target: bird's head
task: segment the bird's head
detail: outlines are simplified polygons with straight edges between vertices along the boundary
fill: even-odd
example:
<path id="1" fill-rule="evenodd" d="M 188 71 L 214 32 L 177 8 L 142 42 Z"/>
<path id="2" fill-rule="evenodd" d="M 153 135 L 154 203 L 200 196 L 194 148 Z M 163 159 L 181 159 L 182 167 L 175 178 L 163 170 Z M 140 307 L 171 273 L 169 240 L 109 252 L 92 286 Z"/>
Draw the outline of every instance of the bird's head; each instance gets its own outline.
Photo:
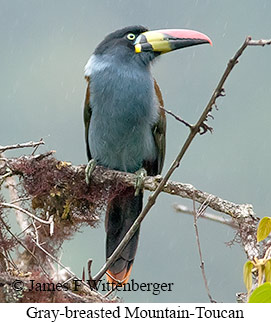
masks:
<path id="1" fill-rule="evenodd" d="M 155 58 L 160 55 L 168 52 L 187 47 L 207 43 L 213 44 L 212 43 L 209 37 L 202 33 L 193 30 L 183 29 L 167 29 L 150 31 L 146 28 L 142 26 L 130 26 L 118 30 L 108 35 L 97 47 L 94 53 L 96 55 L 107 55 L 116 56 L 123 60 L 129 60 L 133 59 L 142 62 L 147 65 L 149 63 Z"/>

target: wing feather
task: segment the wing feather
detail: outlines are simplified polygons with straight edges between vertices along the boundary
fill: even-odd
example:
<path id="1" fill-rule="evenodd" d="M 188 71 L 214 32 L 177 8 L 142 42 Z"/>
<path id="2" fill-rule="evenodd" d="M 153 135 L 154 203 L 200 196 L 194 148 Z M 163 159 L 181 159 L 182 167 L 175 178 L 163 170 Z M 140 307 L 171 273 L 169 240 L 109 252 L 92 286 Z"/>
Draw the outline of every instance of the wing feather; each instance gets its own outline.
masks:
<path id="1" fill-rule="evenodd" d="M 164 104 L 161 92 L 156 80 L 154 80 L 154 86 L 156 95 L 159 103 L 159 108 L 158 106 L 159 112 L 159 117 L 157 121 L 153 126 L 152 131 L 155 143 L 157 150 L 157 158 L 153 161 L 145 161 L 143 162 L 143 166 L 147 171 L 148 175 L 153 176 L 161 173 L 163 166 L 165 157 L 166 143 L 166 120 L 165 111 L 160 108 L 164 108 Z"/>
<path id="2" fill-rule="evenodd" d="M 88 161 L 89 160 L 92 158 L 91 155 L 89 141 L 89 129 L 91 118 L 92 112 L 90 102 L 90 77 L 87 76 L 86 78 L 87 82 L 87 87 L 85 101 L 83 114 L 85 129 L 85 138 Z"/>

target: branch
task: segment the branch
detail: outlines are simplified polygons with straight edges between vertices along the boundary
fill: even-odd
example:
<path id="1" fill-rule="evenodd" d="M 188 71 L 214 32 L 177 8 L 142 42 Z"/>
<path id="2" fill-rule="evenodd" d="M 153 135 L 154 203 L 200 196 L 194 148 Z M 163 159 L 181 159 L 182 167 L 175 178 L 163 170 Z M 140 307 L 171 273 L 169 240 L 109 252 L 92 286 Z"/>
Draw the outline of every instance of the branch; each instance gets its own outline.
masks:
<path id="1" fill-rule="evenodd" d="M 190 128 L 192 131 L 193 127 L 194 126 L 184 120 L 180 117 L 171 111 L 164 108 L 165 107 L 160 106 L 160 109 L 164 111 L 168 114 L 172 116 L 178 121 L 184 124 L 185 126 Z M 206 133 L 208 131 L 213 132 L 213 128 L 209 126 L 205 123 L 203 123 L 200 128 L 202 128 L 202 130 L 199 129 L 199 134 L 202 135 Z"/>
<path id="2" fill-rule="evenodd" d="M 143 185 L 144 189 L 149 191 L 154 192 L 158 189 L 165 193 L 193 200 L 201 204 L 208 198 L 209 203 L 209 207 L 216 211 L 229 215 L 234 218 L 256 217 L 251 204 L 237 204 L 223 199 L 210 193 L 202 191 L 190 184 L 167 180 L 159 175 L 153 177 L 149 176 L 145 177 Z M 96 185 L 93 183 L 102 183 L 110 185 L 117 183 L 121 184 L 123 186 L 135 187 L 137 178 L 135 174 L 112 170 L 106 168 L 101 166 L 97 166 L 92 174 L 92 183 L 89 185 Z M 34 162 L 38 163 L 42 160 L 51 158 L 52 150 L 51 152 L 32 156 L 24 156 L 13 159 L 12 158 L 5 160 L 14 174 L 25 176 L 21 168 L 21 164 L 28 165 L 35 165 Z M 77 182 L 81 181 L 84 176 L 85 165 L 76 166 L 76 165 L 65 164 L 65 170 L 69 170 L 69 177 L 74 179 Z M 55 165 L 62 162 L 55 160 Z M 57 185 L 61 185 L 60 184 L 58 179 Z M 64 181 L 61 186 L 66 184 Z M 35 180 L 40 180 L 40 177 Z"/>
<path id="3" fill-rule="evenodd" d="M 193 200 L 201 204 L 208 198 L 209 203 L 209 207 L 216 211 L 226 214 L 234 218 L 256 217 L 251 204 L 239 204 L 229 201 L 207 192 L 202 191 L 190 184 L 168 180 L 165 185 L 161 186 L 161 183 L 167 181 L 162 176 L 158 175 L 156 176 L 146 176 L 143 185 L 144 189 L 149 191 L 154 192 L 159 188 L 163 192 L 172 195 Z M 136 184 L 136 174 L 128 173 L 108 169 L 97 165 L 92 175 L 95 182 L 110 183 L 118 182 L 126 186 L 134 187 Z M 71 166 L 76 173 L 84 172 L 84 168 L 81 166 Z"/>
<path id="4" fill-rule="evenodd" d="M 190 128 L 191 130 L 192 126 L 192 125 L 184 120 L 180 117 L 171 111 L 161 106 L 160 105 L 160 109 L 164 111 L 168 114 L 172 116 L 178 121 L 182 123 L 186 126 Z"/>
<path id="5" fill-rule="evenodd" d="M 162 191 L 172 195 L 175 195 L 193 200 L 193 198 L 196 202 L 201 203 L 208 199 L 209 203 L 209 207 L 216 211 L 226 214 L 234 218 L 238 218 L 255 217 L 255 214 L 253 210 L 253 206 L 250 204 L 237 204 L 226 200 L 207 192 L 202 191 L 196 188 L 192 185 L 173 181 L 168 181 L 166 185 L 163 187 Z M 155 190 L 158 185 L 155 177 L 147 177 L 144 183 L 144 188 L 151 191 Z"/>
<path id="6" fill-rule="evenodd" d="M 41 139 L 40 141 L 36 142 L 34 142 L 32 141 L 20 144 L 17 144 L 5 146 L 0 146 L 0 153 L 1 153 L 7 150 L 12 150 L 20 148 L 25 148 L 30 147 L 35 148 L 41 145 L 43 145 L 46 143 Z"/>
<path id="7" fill-rule="evenodd" d="M 108 184 L 114 191 L 120 183 L 123 186 L 130 186 L 134 187 L 136 182 L 136 175 L 107 169 L 100 166 L 96 167 L 92 175 L 92 187 L 88 187 L 85 182 L 83 182 L 85 166 L 74 166 L 67 163 L 63 166 L 59 167 L 63 162 L 58 161 L 51 157 L 52 152 L 31 156 L 24 156 L 14 159 L 7 159 L 6 162 L 14 174 L 29 176 L 28 173 L 24 174 L 24 171 L 34 167 L 35 171 L 40 168 L 45 175 L 48 171 L 56 176 L 55 183 L 52 178 L 51 187 L 71 187 L 75 188 L 75 183 L 79 184 L 80 192 L 85 191 L 85 194 L 92 194 L 97 191 L 96 185 L 102 184 L 105 191 Z M 209 193 L 199 190 L 190 184 L 185 184 L 172 181 L 166 181 L 166 177 L 157 176 L 155 177 L 146 177 L 144 183 L 144 188 L 157 194 L 150 196 L 156 198 L 161 191 L 174 195 L 194 200 L 200 204 L 207 200 L 210 208 L 233 217 L 237 221 L 240 232 L 241 230 L 246 234 L 242 234 L 242 243 L 250 260 L 255 256 L 259 256 L 259 251 L 254 238 L 254 233 L 258 220 L 255 216 L 252 205 L 248 204 L 238 204 L 228 201 Z M 136 226 L 132 228 L 134 231 L 141 222 L 154 200 L 149 199 L 147 206 L 144 210 L 143 217 L 137 218 Z M 37 172 L 36 178 L 31 174 L 32 185 L 36 184 L 32 181 L 40 182 L 40 172 Z M 101 278 L 101 270 L 93 279 Z M 80 195 L 80 202 L 83 208 L 84 203 Z M 129 235 L 125 241 L 126 244 L 129 241 L 130 237 Z M 102 271 L 106 270 L 106 264 Z M 42 166 L 38 166 L 40 162 Z M 64 169 L 66 175 L 63 174 Z M 57 172 L 61 172 L 61 178 L 59 173 Z M 85 209 L 81 212 L 85 213 Z"/>
<path id="8" fill-rule="evenodd" d="M 219 223 L 229 226 L 234 229 L 239 229 L 239 227 L 236 221 L 232 219 L 227 219 L 219 215 L 214 214 L 206 212 L 205 212 L 201 214 L 201 218 L 213 221 Z M 175 204 L 174 207 L 175 210 L 180 213 L 194 215 L 194 212 L 187 207 L 183 205 L 177 204 Z"/>
<path id="9" fill-rule="evenodd" d="M 248 45 L 251 46 L 260 46 L 271 45 L 271 39 L 266 40 L 262 39 L 258 40 L 253 40 L 250 38 L 248 42 Z"/>
<path id="10" fill-rule="evenodd" d="M 206 276 L 205 271 L 204 263 L 202 253 L 200 244 L 199 233 L 197 223 L 198 218 L 203 215 L 208 206 L 208 201 L 205 201 L 201 206 L 198 211 L 196 210 L 195 201 L 193 201 L 193 207 L 194 227 L 196 236 L 196 240 L 199 254 L 200 260 L 200 266 L 204 282 L 205 288 L 207 292 L 209 299 L 211 303 L 216 303 L 216 302 L 212 297 L 210 293 Z"/>
<path id="11" fill-rule="evenodd" d="M 25 214 L 31 217 L 37 221 L 43 223 L 43 224 L 47 224 L 51 226 L 53 225 L 53 220 L 51 217 L 48 221 L 40 218 L 26 210 L 14 204 L 8 203 L 2 202 L 4 203 L 0 203 L 0 207 L 7 208 L 12 208 Z M 51 232 L 51 229 L 50 230 Z"/>
<path id="12" fill-rule="evenodd" d="M 42 270 L 47 278 L 49 275 L 43 267 L 40 261 L 30 249 L 12 232 L 9 227 L 1 217 L 0 218 L 1 223 L 5 226 L 6 229 L 9 233 L 24 249 L 31 255 L 38 265 Z"/>
<path id="13" fill-rule="evenodd" d="M 18 192 L 16 188 L 16 182 L 14 177 L 12 176 L 9 177 L 7 177 L 5 181 L 9 192 L 10 198 L 12 200 L 11 204 L 14 204 L 20 207 L 21 203 L 20 204 L 21 200 L 18 196 Z M 17 209 L 15 211 L 16 220 L 22 231 L 27 231 L 27 233 L 30 233 L 31 231 L 29 227 L 29 222 L 28 224 L 27 218 L 24 213 L 23 213 Z M 12 175 L 12 171 L 10 171 L 11 175 Z"/>

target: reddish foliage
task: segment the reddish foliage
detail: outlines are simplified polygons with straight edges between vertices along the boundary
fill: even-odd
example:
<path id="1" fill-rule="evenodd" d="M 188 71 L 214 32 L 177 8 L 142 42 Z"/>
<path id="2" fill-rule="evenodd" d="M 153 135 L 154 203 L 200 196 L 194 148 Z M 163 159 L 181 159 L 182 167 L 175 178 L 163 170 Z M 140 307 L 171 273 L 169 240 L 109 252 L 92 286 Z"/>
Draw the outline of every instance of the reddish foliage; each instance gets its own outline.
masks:
<path id="1" fill-rule="evenodd" d="M 32 203 L 30 211 L 34 212 L 39 217 L 46 220 L 52 215 L 54 216 L 54 234 L 50 236 L 50 229 L 49 225 L 40 223 L 36 221 L 40 242 L 46 242 L 46 250 L 53 254 L 60 247 L 64 240 L 71 238 L 74 233 L 79 230 L 82 225 L 88 225 L 95 227 L 99 221 L 101 212 L 108 201 L 108 186 L 104 183 L 95 183 L 89 186 L 85 183 L 84 172 L 76 172 L 69 164 L 59 161 L 52 157 L 48 157 L 38 160 L 25 157 L 21 157 L 13 160 L 10 166 L 20 177 L 22 195 L 31 196 Z M 27 244 L 29 248 L 34 245 L 29 240 Z M 36 249 L 35 253 L 39 252 Z"/>

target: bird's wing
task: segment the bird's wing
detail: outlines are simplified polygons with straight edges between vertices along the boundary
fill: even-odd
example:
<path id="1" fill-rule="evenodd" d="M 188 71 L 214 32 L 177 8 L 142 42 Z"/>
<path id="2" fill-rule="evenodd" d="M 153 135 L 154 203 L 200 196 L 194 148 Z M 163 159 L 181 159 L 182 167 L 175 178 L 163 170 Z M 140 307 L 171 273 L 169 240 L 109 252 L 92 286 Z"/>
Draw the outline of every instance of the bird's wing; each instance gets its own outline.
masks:
<path id="1" fill-rule="evenodd" d="M 163 167 L 165 155 L 166 143 L 165 137 L 166 133 L 166 120 L 165 111 L 160 108 L 164 108 L 164 104 L 161 92 L 156 80 L 154 80 L 154 86 L 159 105 L 159 117 L 157 121 L 153 126 L 152 131 L 155 143 L 157 150 L 157 156 L 156 160 L 151 162 L 149 161 L 144 161 L 144 168 L 146 169 L 149 176 L 153 176 L 161 173 Z"/>
<path id="2" fill-rule="evenodd" d="M 88 76 L 86 76 L 87 84 L 88 82 L 87 87 L 85 100 L 83 116 L 84 120 L 85 130 L 85 138 L 87 153 L 88 160 L 92 159 L 91 155 L 89 143 L 89 129 L 92 112 L 90 104 L 90 77 Z"/>

